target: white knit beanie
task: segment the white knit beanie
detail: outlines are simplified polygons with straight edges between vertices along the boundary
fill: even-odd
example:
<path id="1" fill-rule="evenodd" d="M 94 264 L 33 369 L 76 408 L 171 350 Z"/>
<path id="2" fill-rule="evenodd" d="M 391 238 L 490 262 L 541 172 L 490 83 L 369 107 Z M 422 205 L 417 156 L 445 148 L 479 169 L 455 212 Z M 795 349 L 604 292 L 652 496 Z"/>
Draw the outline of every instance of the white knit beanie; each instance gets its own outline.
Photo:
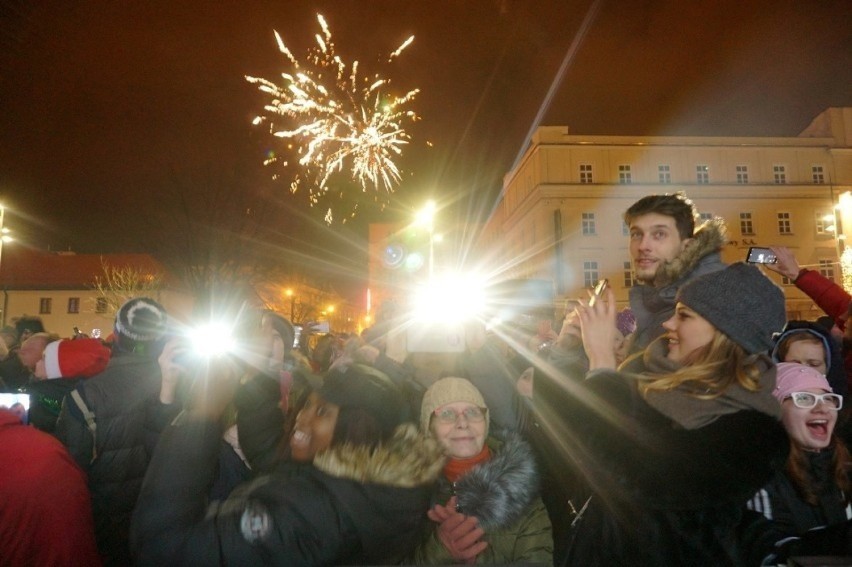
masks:
<path id="1" fill-rule="evenodd" d="M 479 390 L 468 380 L 455 377 L 447 377 L 438 380 L 431 385 L 424 394 L 421 407 L 421 428 L 424 433 L 429 433 L 431 417 L 435 410 L 449 403 L 460 402 L 466 402 L 481 408 L 486 408 L 485 402 Z M 489 419 L 486 412 L 486 436 L 488 431 Z"/>

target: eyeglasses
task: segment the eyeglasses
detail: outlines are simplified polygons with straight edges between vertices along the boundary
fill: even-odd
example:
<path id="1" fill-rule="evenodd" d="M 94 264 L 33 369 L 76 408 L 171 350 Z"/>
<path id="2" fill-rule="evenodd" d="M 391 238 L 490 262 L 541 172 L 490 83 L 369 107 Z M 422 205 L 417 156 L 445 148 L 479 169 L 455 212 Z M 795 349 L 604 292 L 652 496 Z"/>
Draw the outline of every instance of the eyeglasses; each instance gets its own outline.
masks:
<path id="1" fill-rule="evenodd" d="M 468 422 L 475 423 L 482 422 L 485 418 L 487 409 L 474 406 L 470 406 L 459 412 L 451 408 L 439 408 L 434 411 L 434 414 L 441 423 L 448 424 L 455 424 L 459 417 L 463 416 Z"/>
<path id="2" fill-rule="evenodd" d="M 788 398 L 791 399 L 796 407 L 804 409 L 810 409 L 816 406 L 819 401 L 827 405 L 829 410 L 836 411 L 842 409 L 843 403 L 843 397 L 837 394 L 830 393 L 822 394 L 816 394 L 808 392 L 792 392 Z"/>

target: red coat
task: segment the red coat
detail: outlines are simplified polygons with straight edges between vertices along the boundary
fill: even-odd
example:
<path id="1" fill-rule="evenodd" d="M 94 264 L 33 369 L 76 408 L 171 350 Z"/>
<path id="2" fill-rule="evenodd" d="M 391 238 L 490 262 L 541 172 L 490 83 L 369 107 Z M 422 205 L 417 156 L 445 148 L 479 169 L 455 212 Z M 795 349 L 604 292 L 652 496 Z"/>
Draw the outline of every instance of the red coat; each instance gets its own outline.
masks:
<path id="1" fill-rule="evenodd" d="M 95 541 L 90 499 L 85 476 L 60 442 L 53 437 L 32 427 L 24 426 L 16 415 L 5 409 L 0 409 L 0 565 L 96 566 L 101 564 Z"/>

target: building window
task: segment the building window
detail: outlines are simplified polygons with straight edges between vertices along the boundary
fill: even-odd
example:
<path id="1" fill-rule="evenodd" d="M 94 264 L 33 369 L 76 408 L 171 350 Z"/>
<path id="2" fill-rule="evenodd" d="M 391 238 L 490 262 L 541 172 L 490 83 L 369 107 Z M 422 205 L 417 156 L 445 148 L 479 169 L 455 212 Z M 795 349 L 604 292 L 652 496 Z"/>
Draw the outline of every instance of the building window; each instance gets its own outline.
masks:
<path id="1" fill-rule="evenodd" d="M 80 298 L 76 297 L 68 298 L 67 312 L 70 314 L 75 314 L 79 313 Z"/>
<path id="2" fill-rule="evenodd" d="M 598 262 L 588 260 L 583 262 L 584 287 L 591 288 L 600 280 Z"/>
<path id="3" fill-rule="evenodd" d="M 834 279 L 834 264 L 832 260 L 824 259 L 820 259 L 818 269 L 820 274 L 826 278 L 833 281 Z"/>
<path id="4" fill-rule="evenodd" d="M 39 314 L 50 314 L 52 307 L 52 298 L 40 298 L 39 307 Z"/>
<path id="5" fill-rule="evenodd" d="M 713 219 L 714 215 L 712 213 L 706 212 L 700 212 L 699 215 L 699 220 L 701 224 L 708 221 Z"/>
<path id="6" fill-rule="evenodd" d="M 96 298 L 95 313 L 102 314 L 107 312 L 107 302 L 106 298 L 102 297 Z"/>
<path id="7" fill-rule="evenodd" d="M 787 212 L 777 212 L 778 228 L 779 234 L 785 235 L 786 234 L 792 234 L 791 219 L 791 214 Z"/>
<path id="8" fill-rule="evenodd" d="M 619 184 L 632 184 L 632 173 L 630 165 L 618 165 L 619 173 Z"/>
<path id="9" fill-rule="evenodd" d="M 748 176 L 748 165 L 736 165 L 736 184 L 748 184 L 749 181 Z"/>
<path id="10" fill-rule="evenodd" d="M 786 166 L 782 165 L 777 165 L 777 164 L 773 166 L 774 184 L 786 184 Z"/>
<path id="11" fill-rule="evenodd" d="M 623 220 L 622 221 L 622 236 L 628 237 L 630 233 L 630 229 L 628 224 Z"/>
<path id="12" fill-rule="evenodd" d="M 739 212 L 740 226 L 740 230 L 742 235 L 754 235 L 753 221 L 751 212 Z"/>
<path id="13" fill-rule="evenodd" d="M 584 184 L 588 184 L 593 183 L 593 170 L 591 164 L 580 164 L 580 183 Z"/>
<path id="14" fill-rule="evenodd" d="M 782 279 L 782 285 L 794 285 L 793 280 L 792 280 L 785 276 L 782 276 L 781 281 Z"/>
<path id="15" fill-rule="evenodd" d="M 671 184 L 672 180 L 671 179 L 670 165 L 666 164 L 659 164 L 658 167 L 659 184 Z"/>
<path id="16" fill-rule="evenodd" d="M 699 184 L 709 184 L 709 166 L 705 165 L 696 165 L 696 182 Z"/>
<path id="17" fill-rule="evenodd" d="M 633 287 L 635 284 L 635 273 L 632 267 L 632 262 L 628 261 L 623 261 L 623 275 L 624 287 L 627 288 Z"/>
<path id="18" fill-rule="evenodd" d="M 819 235 L 826 235 L 833 236 L 835 229 L 835 224 L 834 217 L 830 212 L 820 211 L 815 212 L 815 219 L 816 233 Z"/>
<path id="19" fill-rule="evenodd" d="M 596 235 L 596 228 L 595 213 L 582 213 L 582 234 L 585 236 L 592 235 Z"/>
<path id="20" fill-rule="evenodd" d="M 812 165 L 812 180 L 814 184 L 823 184 L 825 180 L 824 179 L 824 170 L 822 165 Z"/>

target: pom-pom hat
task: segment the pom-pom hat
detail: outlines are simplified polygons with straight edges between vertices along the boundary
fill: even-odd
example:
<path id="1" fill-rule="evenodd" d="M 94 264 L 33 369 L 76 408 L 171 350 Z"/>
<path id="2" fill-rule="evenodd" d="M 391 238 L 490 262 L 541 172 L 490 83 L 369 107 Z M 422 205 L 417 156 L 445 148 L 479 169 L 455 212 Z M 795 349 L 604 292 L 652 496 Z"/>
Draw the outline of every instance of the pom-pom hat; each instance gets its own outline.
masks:
<path id="1" fill-rule="evenodd" d="M 431 385 L 424 394 L 421 406 L 421 430 L 429 433 L 430 419 L 435 410 L 449 403 L 466 402 L 481 408 L 487 408 L 484 399 L 478 389 L 468 380 L 456 377 L 447 377 L 438 380 Z M 488 430 L 489 420 L 486 412 L 486 436 Z"/>
<path id="2" fill-rule="evenodd" d="M 46 379 L 90 377 L 102 372 L 106 367 L 110 358 L 110 350 L 97 339 L 65 339 L 49 343 L 46 347 L 43 354 Z"/>
<path id="3" fill-rule="evenodd" d="M 782 362 L 777 365 L 776 381 L 776 385 L 772 393 L 779 401 L 783 401 L 794 392 L 807 390 L 812 388 L 821 389 L 830 393 L 833 391 L 824 375 L 814 368 L 802 364 L 796 363 Z"/>
<path id="4" fill-rule="evenodd" d="M 677 300 L 696 312 L 750 354 L 768 352 L 772 345 L 773 334 L 782 330 L 786 322 L 786 311 L 784 295 L 781 289 L 755 267 L 740 262 L 730 265 L 724 269 L 700 276 L 684 284 L 677 293 Z"/>

